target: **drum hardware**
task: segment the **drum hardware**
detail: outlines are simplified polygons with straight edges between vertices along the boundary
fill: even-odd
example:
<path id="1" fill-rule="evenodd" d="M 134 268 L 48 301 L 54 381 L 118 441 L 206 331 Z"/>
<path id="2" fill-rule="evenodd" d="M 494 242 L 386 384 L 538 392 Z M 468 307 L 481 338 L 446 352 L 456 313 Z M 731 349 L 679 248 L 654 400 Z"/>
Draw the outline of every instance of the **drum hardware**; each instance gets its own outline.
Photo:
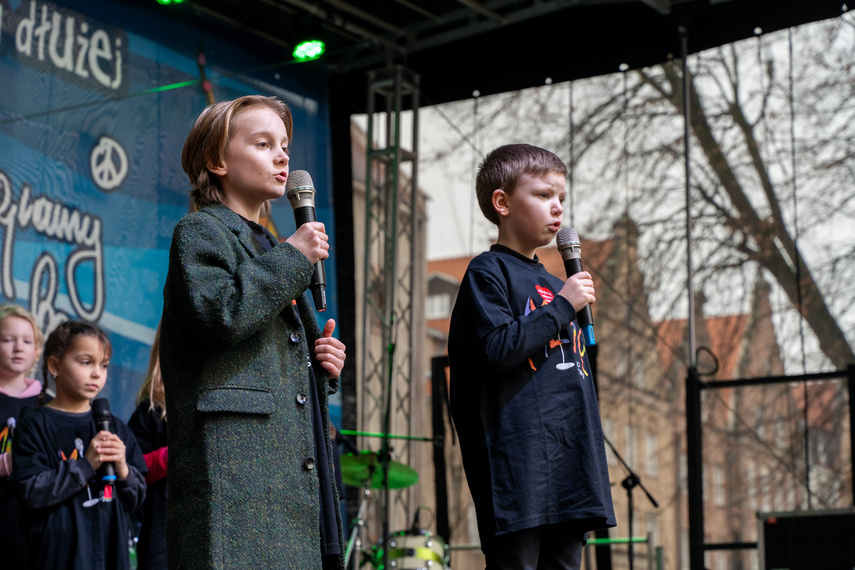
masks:
<path id="1" fill-rule="evenodd" d="M 381 452 L 365 450 L 356 453 L 348 453 L 340 457 L 340 469 L 343 482 L 352 487 L 358 487 L 362 489 L 362 496 L 345 551 L 345 568 L 349 568 L 354 552 L 362 554 L 362 561 L 358 563 L 359 568 L 367 563 L 377 567 L 377 561 L 370 551 L 363 551 L 359 535 L 365 526 L 364 517 L 368 502 L 372 495 L 372 489 L 402 489 L 414 485 L 418 480 L 418 473 L 404 464 L 387 458 L 386 462 L 386 484 L 383 480 L 384 464 Z M 382 543 L 378 550 L 382 557 Z M 372 551 L 378 551 L 377 547 L 373 547 Z"/>
<path id="2" fill-rule="evenodd" d="M 407 570 L 450 570 L 449 564 L 450 558 L 449 548 L 442 538 L 424 529 L 409 529 L 411 530 L 392 533 L 388 538 L 389 548 L 388 552 L 389 568 L 395 568 Z M 383 541 L 379 540 L 372 548 L 372 562 L 375 568 L 379 569 L 383 567 Z"/>
<path id="3" fill-rule="evenodd" d="M 363 518 L 367 503 L 371 495 L 370 487 L 363 490 L 363 496 L 360 502 L 358 509 L 347 545 L 345 554 L 344 567 L 347 568 L 355 546 L 361 548 L 361 541 L 358 540 L 358 534 L 364 526 L 365 522 Z"/>
<path id="4" fill-rule="evenodd" d="M 383 472 L 381 468 L 383 461 L 380 452 L 364 450 L 357 455 L 352 453 L 345 454 L 340 457 L 342 479 L 345 484 L 354 487 L 365 487 L 375 489 L 383 488 Z M 388 489 L 401 489 L 411 486 L 417 482 L 419 477 L 416 471 L 402 463 L 388 459 Z"/>

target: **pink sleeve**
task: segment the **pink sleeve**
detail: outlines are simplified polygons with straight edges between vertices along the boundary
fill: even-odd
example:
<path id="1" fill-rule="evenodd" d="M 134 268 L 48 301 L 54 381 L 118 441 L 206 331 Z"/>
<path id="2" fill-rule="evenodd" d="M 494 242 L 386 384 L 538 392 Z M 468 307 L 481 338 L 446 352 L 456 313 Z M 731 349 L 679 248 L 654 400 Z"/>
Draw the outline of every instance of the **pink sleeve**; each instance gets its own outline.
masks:
<path id="1" fill-rule="evenodd" d="M 165 446 L 154 451 L 144 455 L 145 462 L 148 469 L 148 473 L 145 477 L 146 484 L 150 484 L 167 477 L 168 447 Z"/>
<path id="2" fill-rule="evenodd" d="M 11 475 L 12 470 L 9 464 L 11 460 L 11 452 L 8 452 L 0 454 L 0 477 L 3 477 Z"/>

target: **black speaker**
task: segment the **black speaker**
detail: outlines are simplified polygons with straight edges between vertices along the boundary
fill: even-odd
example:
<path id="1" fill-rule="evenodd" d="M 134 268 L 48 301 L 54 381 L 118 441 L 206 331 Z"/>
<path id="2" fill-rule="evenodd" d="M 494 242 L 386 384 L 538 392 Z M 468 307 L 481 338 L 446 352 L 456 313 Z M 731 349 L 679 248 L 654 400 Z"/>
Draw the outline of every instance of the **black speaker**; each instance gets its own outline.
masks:
<path id="1" fill-rule="evenodd" d="M 855 509 L 821 511 L 802 511 L 758 514 L 759 522 L 759 551 L 761 558 L 761 568 L 765 570 L 855 570 Z"/>

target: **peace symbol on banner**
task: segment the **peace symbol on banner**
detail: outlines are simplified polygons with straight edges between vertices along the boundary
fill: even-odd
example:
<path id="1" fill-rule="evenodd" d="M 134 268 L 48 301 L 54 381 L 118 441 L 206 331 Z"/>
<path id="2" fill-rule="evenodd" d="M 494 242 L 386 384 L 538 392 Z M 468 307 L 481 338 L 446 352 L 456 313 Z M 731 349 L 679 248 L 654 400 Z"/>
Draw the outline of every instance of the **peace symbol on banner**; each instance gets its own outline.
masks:
<path id="1" fill-rule="evenodd" d="M 100 189 L 107 192 L 112 191 L 120 186 L 128 174 L 128 162 L 126 153 L 121 145 L 115 140 L 106 136 L 102 136 L 90 155 L 90 169 L 93 180 Z"/>

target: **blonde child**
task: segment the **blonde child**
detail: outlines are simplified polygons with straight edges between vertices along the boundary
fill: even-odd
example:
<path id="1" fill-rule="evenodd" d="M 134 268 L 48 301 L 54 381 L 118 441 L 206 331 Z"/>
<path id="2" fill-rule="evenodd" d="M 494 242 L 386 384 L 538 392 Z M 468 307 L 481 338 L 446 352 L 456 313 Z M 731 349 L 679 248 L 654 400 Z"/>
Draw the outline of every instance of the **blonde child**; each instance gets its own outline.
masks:
<path id="1" fill-rule="evenodd" d="M 15 493 L 13 483 L 12 440 L 17 420 L 24 407 L 35 406 L 43 385 L 31 377 L 42 350 L 44 337 L 33 316 L 25 309 L 17 305 L 8 304 L 0 306 L 0 423 L 0 492 L 0 552 L 4 553 L 4 568 L 15 570 L 23 567 L 26 544 L 19 528 L 20 502 Z"/>
<path id="2" fill-rule="evenodd" d="M 169 567 L 173 570 L 283 567 L 320 569 L 343 567 L 338 496 L 335 488 L 329 431 L 328 395 L 336 391 L 345 356 L 345 346 L 332 336 L 335 323 L 330 319 L 322 331 L 305 296 L 316 261 L 328 258 L 328 237 L 321 222 L 305 223 L 282 244 L 258 221 L 270 211 L 269 201 L 285 195 L 293 121 L 289 107 L 277 98 L 248 96 L 211 105 L 198 117 L 185 143 L 181 161 L 192 185 L 191 197 L 201 209 L 182 218 L 174 232 L 165 287 L 160 356 L 169 418 L 170 476 L 168 530 Z"/>
<path id="3" fill-rule="evenodd" d="M 146 497 L 143 508 L 138 512 L 141 524 L 137 548 L 138 570 L 167 570 L 166 535 L 167 495 L 167 469 L 168 457 L 165 395 L 159 361 L 160 331 L 159 327 L 151 350 L 149 364 L 145 380 L 136 397 L 137 407 L 128 422 L 128 426 L 134 434 L 143 453 L 148 472 L 145 478 L 147 485 Z"/>
<path id="4" fill-rule="evenodd" d="M 50 334 L 45 344 L 43 372 L 46 387 L 50 378 L 54 378 L 56 395 L 47 405 L 27 410 L 18 423 L 13 449 L 16 484 L 24 506 L 28 547 L 28 567 L 35 569 L 104 570 L 124 570 L 129 568 L 127 513 L 139 508 L 145 496 L 145 463 L 134 436 L 121 420 L 111 417 L 111 431 L 98 431 L 92 416 L 90 401 L 97 396 L 106 383 L 111 346 L 106 334 L 94 324 L 70 321 L 62 324 Z M 95 473 L 103 463 L 113 463 L 116 476 L 114 501 Z"/>

